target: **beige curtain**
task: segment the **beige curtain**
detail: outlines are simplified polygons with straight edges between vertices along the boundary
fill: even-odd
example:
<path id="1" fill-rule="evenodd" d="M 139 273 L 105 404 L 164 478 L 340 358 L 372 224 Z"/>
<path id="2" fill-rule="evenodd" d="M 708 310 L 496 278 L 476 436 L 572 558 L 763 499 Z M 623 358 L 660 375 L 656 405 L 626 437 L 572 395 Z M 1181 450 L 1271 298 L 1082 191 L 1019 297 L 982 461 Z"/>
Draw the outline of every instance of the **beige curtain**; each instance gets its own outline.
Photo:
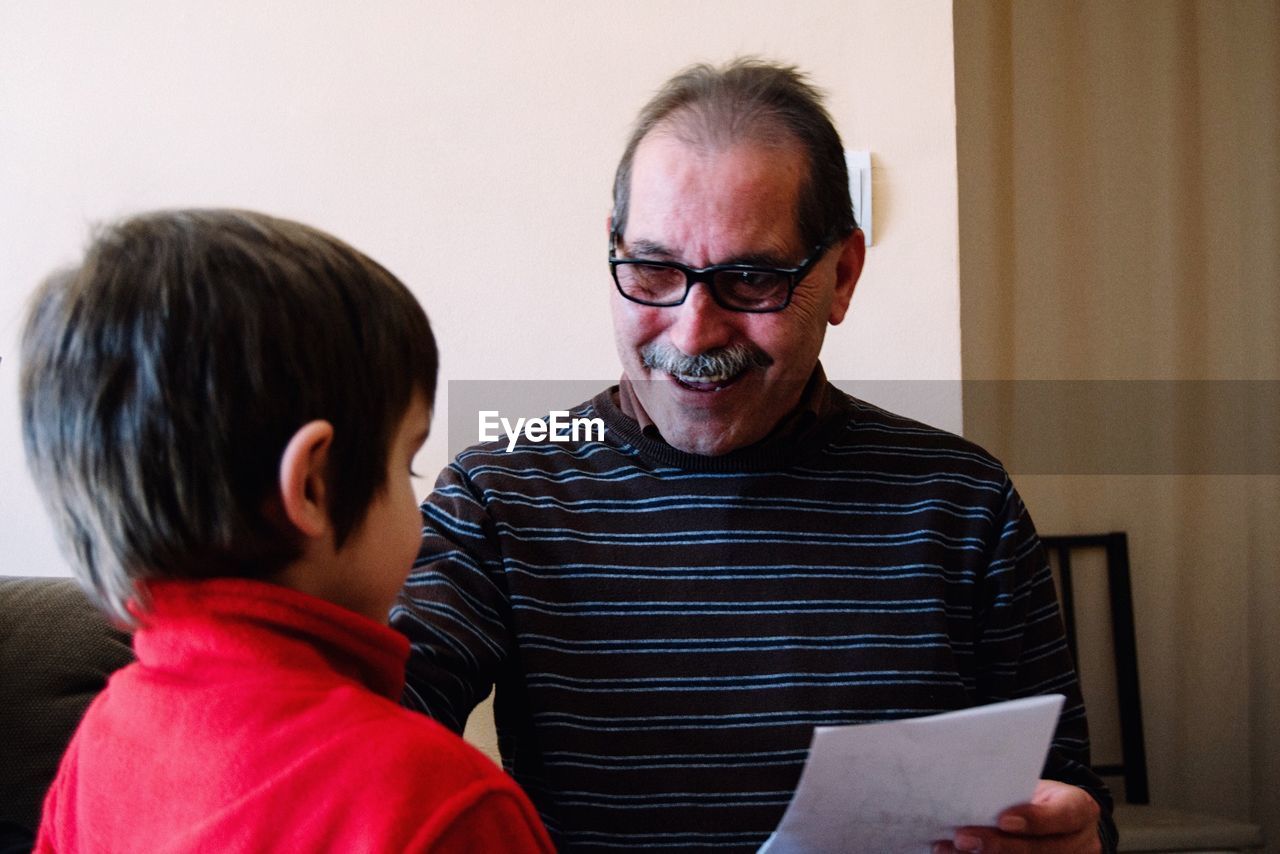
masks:
<path id="1" fill-rule="evenodd" d="M 1275 0 L 956 0 L 955 4 L 963 359 L 965 380 L 1081 380 L 1134 399 L 1195 388 L 1247 390 L 1245 402 L 1211 420 L 1175 403 L 1140 406 L 1115 428 L 1137 423 L 1153 443 L 1213 445 L 1238 453 L 1239 427 L 1253 428 L 1254 451 L 1236 455 L 1236 465 L 1196 467 L 1194 458 L 1089 471 L 1074 460 L 1055 468 L 1046 454 L 1010 460 L 1016 481 L 1042 533 L 1129 532 L 1152 802 L 1263 823 L 1271 851 L 1280 851 L 1280 500 L 1274 383 L 1280 382 L 1280 3 Z M 1017 400 L 1026 383 L 1012 383 L 998 395 L 966 393 L 965 434 L 986 437 L 995 453 L 1035 443 L 1035 418 Z"/>

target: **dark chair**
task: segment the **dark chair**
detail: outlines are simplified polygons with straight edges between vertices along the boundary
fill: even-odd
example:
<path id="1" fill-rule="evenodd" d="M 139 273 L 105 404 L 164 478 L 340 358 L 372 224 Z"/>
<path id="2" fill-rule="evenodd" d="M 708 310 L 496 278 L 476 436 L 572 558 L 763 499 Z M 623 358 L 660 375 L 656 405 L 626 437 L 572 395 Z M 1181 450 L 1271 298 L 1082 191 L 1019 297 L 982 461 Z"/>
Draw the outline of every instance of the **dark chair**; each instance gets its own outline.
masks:
<path id="1" fill-rule="evenodd" d="M 21 850 L 23 840 L 34 836 L 44 795 L 54 777 L 62 754 L 88 705 L 114 670 L 133 660 L 129 636 L 110 625 L 71 579 L 0 576 L 0 705 L 0 851 Z"/>
<path id="2" fill-rule="evenodd" d="M 1106 583 L 1111 610 L 1110 619 L 1112 648 L 1114 652 L 1114 677 L 1122 753 L 1119 761 L 1094 764 L 1094 769 L 1101 777 L 1122 776 L 1125 803 L 1149 804 L 1149 792 L 1137 660 L 1137 654 L 1126 535 L 1121 531 L 1107 534 L 1047 536 L 1041 537 L 1056 571 L 1068 643 L 1074 660 L 1080 662 L 1074 605 L 1075 589 L 1072 568 L 1072 554 L 1081 550 L 1100 549 L 1105 551 Z"/>
<path id="3" fill-rule="evenodd" d="M 1094 771 L 1116 782 L 1117 804 L 1115 814 L 1122 852 L 1230 852 L 1256 850 L 1264 846 L 1261 830 L 1257 825 L 1150 805 L 1138 670 L 1136 637 L 1127 538 L 1124 532 L 1042 536 L 1058 585 L 1068 643 L 1077 665 L 1090 717 L 1116 720 L 1119 744 L 1118 757 L 1095 757 Z M 1087 575 L 1105 567 L 1105 583 Z M 1096 643 L 1110 644 L 1110 655 L 1091 647 Z M 1092 665 L 1099 671 L 1112 670 L 1113 678 L 1089 671 Z M 1109 623 L 1109 630 L 1096 627 L 1099 621 Z M 1110 609 L 1105 617 L 1095 612 L 1104 608 Z M 1114 706 L 1115 714 L 1108 717 L 1109 706 Z"/>

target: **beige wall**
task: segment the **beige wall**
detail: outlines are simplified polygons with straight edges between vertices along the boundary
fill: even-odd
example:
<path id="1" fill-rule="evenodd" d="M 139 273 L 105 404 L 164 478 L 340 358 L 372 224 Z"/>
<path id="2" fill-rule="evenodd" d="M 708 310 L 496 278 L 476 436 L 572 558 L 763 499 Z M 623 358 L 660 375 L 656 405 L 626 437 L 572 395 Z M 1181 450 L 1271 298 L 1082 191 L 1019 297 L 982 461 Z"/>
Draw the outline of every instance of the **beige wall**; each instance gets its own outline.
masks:
<path id="1" fill-rule="evenodd" d="M 959 2 L 955 6 L 961 234 L 963 364 L 966 379 L 1280 381 L 1280 5 L 1270 0 L 1184 0 Z M 1280 522 L 1280 476 L 1269 474 L 1014 475 L 1041 532 L 1129 531 L 1141 675 L 1153 802 L 1264 822 L 1273 850 L 1280 850 Z M 965 406 L 966 433 L 1027 437 L 1028 412 Z M 1208 429 L 1192 418 L 1150 416 L 1150 432 L 1190 441 Z M 1213 439 L 1228 446 L 1240 437 L 1224 433 Z"/>
<path id="2" fill-rule="evenodd" d="M 330 229 L 382 261 L 407 282 L 428 308 L 443 350 L 443 379 L 568 378 L 615 380 L 619 371 L 608 323 L 605 225 L 612 173 L 633 114 L 664 77 L 687 63 L 753 53 L 799 62 L 830 95 L 830 106 L 850 148 L 872 149 L 876 158 L 876 241 L 849 320 L 830 337 L 824 358 L 832 378 L 958 378 L 960 370 L 951 8 L 938 0 L 827 0 L 800 5 L 744 0 L 705 2 L 164 3 L 156 2 L 6 4 L 0 7 L 0 453 L 0 573 L 63 573 L 24 469 L 16 424 L 16 338 L 23 300 L 41 274 L 74 258 L 90 222 L 156 206 L 231 205 L 263 209 Z M 445 463 L 443 417 L 418 466 L 433 473 Z M 959 426 L 958 401 L 940 419 Z"/>
<path id="3" fill-rule="evenodd" d="M 257 208 L 329 228 L 387 265 L 408 283 L 428 309 L 443 351 L 442 379 L 574 378 L 613 381 L 619 373 L 608 322 L 605 228 L 612 174 L 634 112 L 665 78 L 685 64 L 753 53 L 800 63 L 830 95 L 829 105 L 848 147 L 874 152 L 876 239 L 848 321 L 830 337 L 823 358 L 833 379 L 957 379 L 960 374 L 958 265 L 951 8 L 939 0 L 825 0 L 802 5 L 742 0 L 708 2 L 374 3 L 52 3 L 0 5 L 0 328 L 0 574 L 66 574 L 23 465 L 16 415 L 16 339 L 23 301 L 40 276 L 75 257 L 89 223 L 153 206 L 226 205 Z M 433 473 L 446 463 L 443 392 L 434 433 L 416 468 Z M 957 394 L 925 407 L 942 424 L 960 429 Z M 492 733 L 479 714 L 469 736 L 492 749 Z"/>

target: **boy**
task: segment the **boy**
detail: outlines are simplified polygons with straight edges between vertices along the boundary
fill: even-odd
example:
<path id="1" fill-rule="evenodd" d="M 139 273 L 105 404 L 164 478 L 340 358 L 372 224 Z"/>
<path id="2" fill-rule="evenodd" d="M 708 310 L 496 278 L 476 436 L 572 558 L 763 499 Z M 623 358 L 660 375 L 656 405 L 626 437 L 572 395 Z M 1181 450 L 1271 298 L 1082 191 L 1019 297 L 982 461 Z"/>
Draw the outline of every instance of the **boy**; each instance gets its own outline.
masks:
<path id="1" fill-rule="evenodd" d="M 409 468 L 428 431 L 438 363 L 427 318 L 409 291 L 385 269 L 331 236 L 298 224 L 245 211 L 162 212 L 130 219 L 101 233 L 77 269 L 50 278 L 37 293 L 23 336 L 22 421 L 29 464 L 69 557 L 91 596 L 118 619 L 135 626 L 136 663 L 118 672 L 87 711 L 45 802 L 37 851 L 551 851 L 549 840 L 524 794 L 488 760 L 435 722 L 397 706 L 409 644 L 384 621 L 418 549 L 421 524 Z"/>

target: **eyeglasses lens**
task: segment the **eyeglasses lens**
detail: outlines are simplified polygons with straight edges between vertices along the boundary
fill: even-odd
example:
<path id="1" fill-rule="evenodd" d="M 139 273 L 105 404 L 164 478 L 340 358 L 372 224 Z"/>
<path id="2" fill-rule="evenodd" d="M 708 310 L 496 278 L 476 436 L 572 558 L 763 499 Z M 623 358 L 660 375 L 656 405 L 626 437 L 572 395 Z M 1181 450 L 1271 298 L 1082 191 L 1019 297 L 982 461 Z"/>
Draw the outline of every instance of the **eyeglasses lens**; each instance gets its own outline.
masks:
<path id="1" fill-rule="evenodd" d="M 786 302 L 789 286 L 789 278 L 781 274 L 764 271 L 721 271 L 714 275 L 714 287 L 721 300 L 728 305 L 737 308 L 756 311 L 778 307 Z"/>
<path id="2" fill-rule="evenodd" d="M 669 305 L 678 303 L 685 297 L 686 283 L 685 273 L 677 269 L 663 266 L 639 264 L 619 264 L 615 270 L 617 281 L 624 294 L 633 299 L 650 304 Z"/>

